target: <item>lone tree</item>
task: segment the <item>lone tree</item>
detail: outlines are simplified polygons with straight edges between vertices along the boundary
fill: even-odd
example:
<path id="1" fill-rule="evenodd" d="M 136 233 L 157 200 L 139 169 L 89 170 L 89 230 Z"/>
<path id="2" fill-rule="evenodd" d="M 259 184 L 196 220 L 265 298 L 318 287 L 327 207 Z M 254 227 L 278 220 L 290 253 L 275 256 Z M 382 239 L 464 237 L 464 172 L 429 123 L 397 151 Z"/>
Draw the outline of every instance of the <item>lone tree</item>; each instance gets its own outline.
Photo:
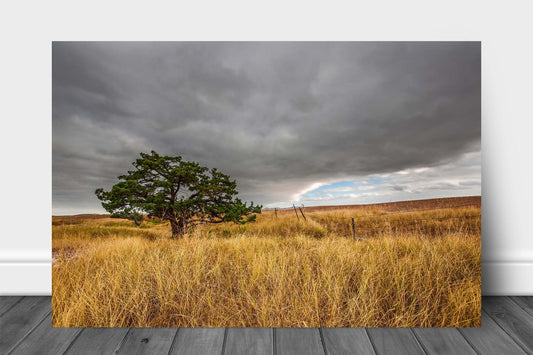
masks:
<path id="1" fill-rule="evenodd" d="M 189 229 L 200 224 L 210 223 L 233 222 L 239 224 L 255 221 L 256 217 L 255 213 L 261 213 L 262 206 L 244 203 L 237 198 L 236 181 L 215 169 L 209 169 L 194 162 L 183 161 L 181 157 L 162 156 L 152 150 L 150 154 L 140 153 L 141 157 L 132 163 L 135 169 L 118 177 L 120 181 L 112 187 L 110 191 L 104 191 L 101 187 L 95 191 L 96 196 L 102 201 L 102 206 L 113 216 L 136 220 L 144 214 L 160 218 L 169 221 L 172 229 L 172 239 L 181 236 Z"/>

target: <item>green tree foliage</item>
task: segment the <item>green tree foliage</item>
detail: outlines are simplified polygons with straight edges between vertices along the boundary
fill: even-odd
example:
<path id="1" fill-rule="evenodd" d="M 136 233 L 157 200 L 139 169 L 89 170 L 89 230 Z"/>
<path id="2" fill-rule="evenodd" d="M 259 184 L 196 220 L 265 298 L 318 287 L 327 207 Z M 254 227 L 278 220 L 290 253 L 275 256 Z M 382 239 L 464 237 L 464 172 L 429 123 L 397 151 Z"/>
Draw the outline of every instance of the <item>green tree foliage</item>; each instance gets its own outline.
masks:
<path id="1" fill-rule="evenodd" d="M 199 224 L 210 223 L 232 222 L 240 224 L 255 221 L 256 213 L 261 213 L 262 206 L 244 203 L 237 198 L 236 181 L 215 169 L 209 169 L 194 162 L 183 161 L 181 157 L 161 156 L 152 150 L 150 154 L 140 153 L 140 157 L 133 163 L 134 169 L 118 177 L 119 182 L 112 187 L 110 191 L 105 191 L 100 188 L 95 191 L 96 196 L 102 201 L 102 206 L 113 216 L 118 216 L 135 220 L 141 215 L 145 214 L 169 221 L 172 229 L 172 238 L 181 236 L 188 230 Z"/>

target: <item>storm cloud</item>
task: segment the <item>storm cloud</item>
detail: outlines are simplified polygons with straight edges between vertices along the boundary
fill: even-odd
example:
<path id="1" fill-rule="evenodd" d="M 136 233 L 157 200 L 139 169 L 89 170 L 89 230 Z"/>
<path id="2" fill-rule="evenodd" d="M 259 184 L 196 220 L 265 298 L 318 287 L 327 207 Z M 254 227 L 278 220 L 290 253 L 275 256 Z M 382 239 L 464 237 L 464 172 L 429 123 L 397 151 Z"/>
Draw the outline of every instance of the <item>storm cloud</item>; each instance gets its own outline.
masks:
<path id="1" fill-rule="evenodd" d="M 382 202 L 386 200 L 480 194 L 481 92 L 481 56 L 479 42 L 329 42 L 323 43 L 259 42 L 255 43 L 131 42 L 54 42 L 52 48 L 53 214 L 104 212 L 94 194 L 97 187 L 110 188 L 140 153 L 154 150 L 161 154 L 177 155 L 209 167 L 216 167 L 236 179 L 242 199 L 269 206 L 283 206 L 295 202 L 319 204 L 326 199 L 327 204 Z M 347 191 L 326 195 L 324 188 L 335 183 L 372 181 L 381 176 L 389 176 L 364 194 Z"/>

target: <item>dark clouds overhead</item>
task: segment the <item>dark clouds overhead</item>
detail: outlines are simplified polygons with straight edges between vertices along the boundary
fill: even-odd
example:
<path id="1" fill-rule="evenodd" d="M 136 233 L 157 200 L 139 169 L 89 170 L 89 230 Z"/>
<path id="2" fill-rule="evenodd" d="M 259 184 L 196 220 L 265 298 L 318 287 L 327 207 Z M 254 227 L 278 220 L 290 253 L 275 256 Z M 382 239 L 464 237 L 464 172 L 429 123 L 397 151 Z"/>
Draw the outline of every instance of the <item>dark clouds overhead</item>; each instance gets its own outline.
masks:
<path id="1" fill-rule="evenodd" d="M 93 192 L 96 187 L 109 188 L 142 151 L 155 150 L 162 154 L 178 155 L 210 167 L 216 167 L 237 179 L 242 198 L 263 204 L 288 202 L 312 184 L 377 174 L 386 174 L 413 168 L 453 164 L 467 152 L 480 152 L 480 44 L 427 42 L 391 43 L 80 43 L 55 42 L 53 46 L 53 213 L 72 213 L 101 210 Z"/>

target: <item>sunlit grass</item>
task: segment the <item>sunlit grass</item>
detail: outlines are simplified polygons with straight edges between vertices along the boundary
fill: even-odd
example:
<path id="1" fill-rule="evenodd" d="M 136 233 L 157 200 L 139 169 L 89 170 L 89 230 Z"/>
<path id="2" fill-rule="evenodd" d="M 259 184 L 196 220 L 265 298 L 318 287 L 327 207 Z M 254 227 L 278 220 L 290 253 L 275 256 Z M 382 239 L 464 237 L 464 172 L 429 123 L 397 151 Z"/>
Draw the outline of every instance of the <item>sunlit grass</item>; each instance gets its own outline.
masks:
<path id="1" fill-rule="evenodd" d="M 225 224 L 202 226 L 181 239 L 171 240 L 169 226 L 151 223 L 136 229 L 131 222 L 113 219 L 89 220 L 82 224 L 53 225 L 53 247 L 55 254 L 53 273 L 53 325 L 83 327 L 345 327 L 406 327 L 419 326 L 452 327 L 479 326 L 481 311 L 481 257 L 480 208 L 462 208 L 412 212 L 384 215 L 384 211 L 320 211 L 305 214 L 309 221 L 297 220 L 294 213 L 265 211 L 255 223 L 245 225 Z M 352 240 L 351 217 L 357 218 L 357 236 L 365 240 Z"/>

